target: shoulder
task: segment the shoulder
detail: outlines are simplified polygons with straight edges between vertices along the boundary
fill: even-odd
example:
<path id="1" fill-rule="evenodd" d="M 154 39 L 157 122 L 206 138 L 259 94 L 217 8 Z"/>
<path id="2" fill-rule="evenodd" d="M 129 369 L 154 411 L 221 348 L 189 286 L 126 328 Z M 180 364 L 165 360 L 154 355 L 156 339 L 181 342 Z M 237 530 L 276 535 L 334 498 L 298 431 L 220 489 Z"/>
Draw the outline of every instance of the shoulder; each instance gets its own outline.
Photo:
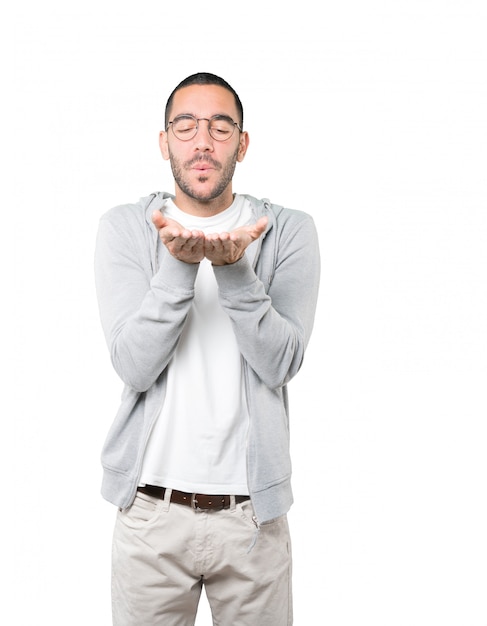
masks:
<path id="1" fill-rule="evenodd" d="M 313 224 L 313 220 L 312 216 L 304 211 L 296 209 L 288 208 L 282 205 L 272 202 L 268 198 L 259 199 L 246 195 L 247 200 L 251 203 L 252 208 L 257 218 L 267 215 L 274 224 L 283 227 L 291 227 L 306 223 Z"/>

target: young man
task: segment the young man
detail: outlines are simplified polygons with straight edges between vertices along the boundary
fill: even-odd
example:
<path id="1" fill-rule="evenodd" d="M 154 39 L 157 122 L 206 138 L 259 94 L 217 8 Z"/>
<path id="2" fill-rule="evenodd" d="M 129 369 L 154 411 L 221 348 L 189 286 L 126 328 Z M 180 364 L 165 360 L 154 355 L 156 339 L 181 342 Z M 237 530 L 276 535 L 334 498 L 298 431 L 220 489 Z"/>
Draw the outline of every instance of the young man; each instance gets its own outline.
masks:
<path id="1" fill-rule="evenodd" d="M 310 216 L 232 191 L 232 179 L 236 164 L 244 159 L 249 144 L 240 99 L 231 86 L 216 75 L 199 72 L 178 84 L 167 102 L 165 128 L 160 134 L 161 156 L 170 162 L 175 182 L 175 194 L 155 193 L 134 204 L 115 207 L 100 219 L 95 265 L 101 319 L 114 367 L 125 384 L 121 405 L 103 448 L 104 475 L 102 494 L 119 508 L 113 540 L 113 619 L 116 626 L 193 625 L 203 584 L 217 625 L 282 626 L 292 623 L 291 578 L 291 550 L 286 514 L 292 503 L 287 394 L 286 385 L 299 370 L 312 329 L 318 290 L 320 264 L 317 234 Z"/>

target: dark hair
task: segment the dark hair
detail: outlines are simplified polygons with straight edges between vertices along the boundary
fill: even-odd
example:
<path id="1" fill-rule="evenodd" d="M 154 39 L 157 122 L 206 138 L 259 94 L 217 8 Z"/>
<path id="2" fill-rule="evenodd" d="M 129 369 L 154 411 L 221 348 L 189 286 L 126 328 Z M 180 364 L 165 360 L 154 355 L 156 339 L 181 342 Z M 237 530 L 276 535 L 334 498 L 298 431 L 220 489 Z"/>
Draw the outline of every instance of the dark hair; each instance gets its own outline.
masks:
<path id="1" fill-rule="evenodd" d="M 239 122 L 240 128 L 243 128 L 243 107 L 239 97 L 235 90 L 222 78 L 213 74 L 204 72 L 200 72 L 192 75 L 186 78 L 177 85 L 170 95 L 167 101 L 165 111 L 165 127 L 166 129 L 169 121 L 169 116 L 175 93 L 182 88 L 194 85 L 217 85 L 226 89 L 232 93 L 234 97 L 240 119 L 238 120 Z"/>

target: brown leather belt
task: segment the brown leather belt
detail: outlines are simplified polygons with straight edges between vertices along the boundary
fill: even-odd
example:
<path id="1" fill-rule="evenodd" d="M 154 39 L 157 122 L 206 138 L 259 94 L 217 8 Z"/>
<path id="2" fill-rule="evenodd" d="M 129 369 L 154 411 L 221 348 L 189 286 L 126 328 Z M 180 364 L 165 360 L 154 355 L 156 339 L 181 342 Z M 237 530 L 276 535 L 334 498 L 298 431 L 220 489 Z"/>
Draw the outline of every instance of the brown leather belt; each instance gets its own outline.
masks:
<path id="1" fill-rule="evenodd" d="M 202 494 L 181 492 L 173 489 L 171 494 L 170 501 L 174 503 L 188 506 L 194 509 L 210 510 L 217 510 L 228 509 L 230 506 L 230 495 L 208 495 Z M 138 491 L 157 498 L 164 499 L 166 489 L 162 487 L 150 485 L 138 488 Z M 237 504 L 250 499 L 249 495 L 237 495 L 235 498 Z"/>

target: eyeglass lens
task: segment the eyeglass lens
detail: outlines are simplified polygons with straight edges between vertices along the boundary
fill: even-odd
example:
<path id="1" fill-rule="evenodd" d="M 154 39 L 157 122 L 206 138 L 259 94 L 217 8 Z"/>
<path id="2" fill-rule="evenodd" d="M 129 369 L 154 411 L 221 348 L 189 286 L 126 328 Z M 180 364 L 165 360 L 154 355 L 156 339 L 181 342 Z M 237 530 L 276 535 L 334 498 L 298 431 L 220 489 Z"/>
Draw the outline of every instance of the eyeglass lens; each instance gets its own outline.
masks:
<path id="1" fill-rule="evenodd" d="M 217 141 L 224 141 L 233 135 L 235 128 L 235 123 L 227 117 L 214 116 L 208 120 L 203 120 L 208 122 L 208 131 L 211 137 Z M 175 135 L 179 140 L 186 141 L 191 139 L 197 134 L 199 123 L 202 121 L 188 115 L 189 116 L 179 116 L 172 121 L 172 128 Z"/>

